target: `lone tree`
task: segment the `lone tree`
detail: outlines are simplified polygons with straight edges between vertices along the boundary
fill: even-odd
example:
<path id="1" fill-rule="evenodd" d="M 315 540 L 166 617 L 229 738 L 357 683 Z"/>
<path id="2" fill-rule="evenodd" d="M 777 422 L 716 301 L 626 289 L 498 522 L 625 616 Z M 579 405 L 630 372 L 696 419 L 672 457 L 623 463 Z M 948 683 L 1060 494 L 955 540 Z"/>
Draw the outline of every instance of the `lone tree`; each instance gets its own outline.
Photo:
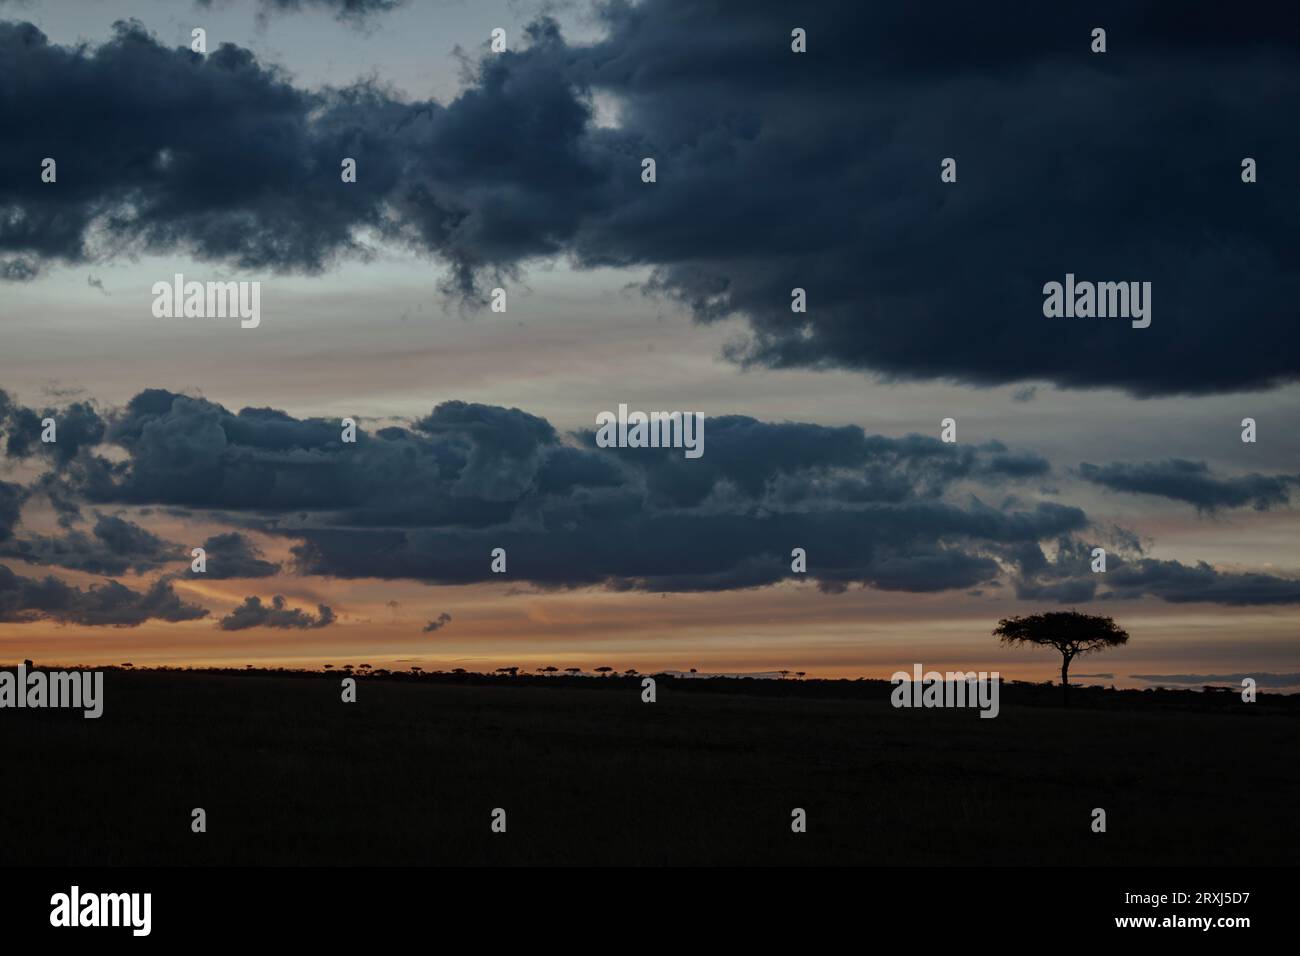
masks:
<path id="1" fill-rule="evenodd" d="M 1008 646 L 1031 644 L 1056 648 L 1063 656 L 1061 673 L 1064 705 L 1068 707 L 1068 670 L 1071 662 L 1076 656 L 1085 655 L 1127 643 L 1130 635 L 1109 617 L 1086 615 L 1073 610 L 1065 612 L 1054 612 L 1002 619 L 992 633 Z"/>

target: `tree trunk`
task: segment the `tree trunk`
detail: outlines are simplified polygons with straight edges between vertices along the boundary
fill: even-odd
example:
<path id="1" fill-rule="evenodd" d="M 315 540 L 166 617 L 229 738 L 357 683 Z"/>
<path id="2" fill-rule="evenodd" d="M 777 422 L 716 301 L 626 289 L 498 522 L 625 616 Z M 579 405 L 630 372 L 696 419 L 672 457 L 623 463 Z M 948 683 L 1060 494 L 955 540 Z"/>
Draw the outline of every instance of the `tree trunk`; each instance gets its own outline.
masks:
<path id="1" fill-rule="evenodd" d="M 1063 655 L 1063 661 L 1061 675 L 1061 680 L 1063 691 L 1063 706 L 1068 708 L 1069 704 L 1069 697 L 1068 670 L 1071 660 L 1071 655 Z"/>

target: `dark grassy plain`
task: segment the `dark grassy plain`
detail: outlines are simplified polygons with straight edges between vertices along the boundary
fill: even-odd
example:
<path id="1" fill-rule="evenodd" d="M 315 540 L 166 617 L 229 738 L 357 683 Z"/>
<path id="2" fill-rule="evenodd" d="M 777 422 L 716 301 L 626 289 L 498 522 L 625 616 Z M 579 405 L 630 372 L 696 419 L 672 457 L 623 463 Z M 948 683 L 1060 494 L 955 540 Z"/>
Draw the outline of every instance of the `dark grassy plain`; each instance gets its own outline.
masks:
<path id="1" fill-rule="evenodd" d="M 999 718 L 980 719 L 976 711 L 893 709 L 887 682 L 660 679 L 656 704 L 641 703 L 639 679 L 545 678 L 432 675 L 358 678 L 358 703 L 340 702 L 340 674 L 108 670 L 103 718 L 88 721 L 75 711 L 0 710 L 0 865 L 313 864 L 968 864 L 1147 865 L 1294 864 L 1300 856 L 1299 698 L 1264 695 L 1252 705 L 1229 693 L 1079 691 L 1064 711 L 1056 687 L 1004 684 Z M 495 806 L 507 810 L 508 833 L 492 834 L 489 815 Z M 1108 833 L 1090 832 L 1092 808 L 1107 809 Z M 808 811 L 808 833 L 790 832 L 793 807 Z M 207 810 L 208 833 L 191 833 L 191 809 Z"/>

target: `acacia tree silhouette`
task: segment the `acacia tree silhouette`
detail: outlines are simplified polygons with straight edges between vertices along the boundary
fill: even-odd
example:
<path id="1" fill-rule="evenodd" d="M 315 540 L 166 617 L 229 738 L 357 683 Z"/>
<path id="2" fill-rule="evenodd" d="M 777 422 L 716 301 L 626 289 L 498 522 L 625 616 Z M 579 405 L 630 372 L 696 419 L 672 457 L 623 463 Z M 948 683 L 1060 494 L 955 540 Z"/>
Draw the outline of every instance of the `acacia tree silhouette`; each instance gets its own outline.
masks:
<path id="1" fill-rule="evenodd" d="M 1031 644 L 1053 647 L 1061 653 L 1063 658 L 1061 674 L 1064 706 L 1068 707 L 1068 669 L 1073 658 L 1127 643 L 1129 636 L 1111 617 L 1086 615 L 1072 609 L 1066 612 L 1052 612 L 1001 619 L 992 633 L 1008 646 Z"/>

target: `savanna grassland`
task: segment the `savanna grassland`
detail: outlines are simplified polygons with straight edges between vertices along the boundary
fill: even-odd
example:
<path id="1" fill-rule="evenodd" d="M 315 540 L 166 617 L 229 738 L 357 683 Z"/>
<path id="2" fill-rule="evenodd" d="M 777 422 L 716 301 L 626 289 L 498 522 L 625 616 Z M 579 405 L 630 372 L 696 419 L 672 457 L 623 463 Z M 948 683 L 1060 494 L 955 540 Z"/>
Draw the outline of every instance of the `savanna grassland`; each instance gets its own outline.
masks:
<path id="1" fill-rule="evenodd" d="M 1294 759 L 1300 715 L 1297 699 L 1265 695 L 1251 705 L 1230 694 L 1077 690 L 1071 709 L 1062 709 L 1056 687 L 1006 685 L 997 719 L 980 719 L 976 710 L 894 710 L 887 682 L 660 679 L 656 703 L 642 703 L 639 678 L 370 677 L 358 679 L 358 702 L 342 703 L 339 674 L 109 670 L 105 676 L 105 715 L 88 721 L 77 711 L 1 711 L 0 865 L 333 864 L 1278 864 L 1294 862 L 1300 850 L 1300 767 Z M 791 833 L 791 810 L 807 810 L 807 833 Z M 207 833 L 191 833 L 191 810 L 206 810 Z M 493 808 L 507 811 L 507 833 L 489 829 Z M 1091 832 L 1095 807 L 1107 810 L 1107 833 Z"/>

